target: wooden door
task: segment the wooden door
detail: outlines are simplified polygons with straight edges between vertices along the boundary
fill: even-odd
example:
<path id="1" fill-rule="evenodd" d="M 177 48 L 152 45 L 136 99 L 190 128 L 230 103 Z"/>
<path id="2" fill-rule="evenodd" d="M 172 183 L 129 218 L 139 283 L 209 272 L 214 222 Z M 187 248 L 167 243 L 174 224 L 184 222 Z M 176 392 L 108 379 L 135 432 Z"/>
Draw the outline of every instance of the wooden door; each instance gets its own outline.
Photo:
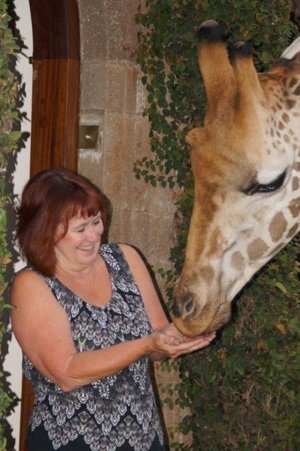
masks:
<path id="1" fill-rule="evenodd" d="M 80 42 L 78 8 L 76 0 L 29 0 L 32 21 L 33 37 L 33 55 L 32 59 L 33 69 L 32 104 L 31 153 L 30 173 L 32 175 L 41 170 L 62 166 L 72 170 L 77 170 L 79 110 L 79 84 Z M 30 383 L 23 377 L 21 409 L 20 451 L 26 451 L 26 437 L 29 417 L 32 409 L 33 398 Z"/>

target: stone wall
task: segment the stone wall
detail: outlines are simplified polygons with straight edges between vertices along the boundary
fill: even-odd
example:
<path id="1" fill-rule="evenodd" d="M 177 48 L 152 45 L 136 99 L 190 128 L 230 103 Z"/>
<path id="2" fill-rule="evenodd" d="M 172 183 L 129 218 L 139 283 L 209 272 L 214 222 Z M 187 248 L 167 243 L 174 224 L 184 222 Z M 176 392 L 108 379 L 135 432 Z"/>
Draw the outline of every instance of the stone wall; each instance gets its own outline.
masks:
<path id="1" fill-rule="evenodd" d="M 133 244 L 140 249 L 154 269 L 168 266 L 169 250 L 172 244 L 172 225 L 174 210 L 171 192 L 165 189 L 156 188 L 135 179 L 133 171 L 133 164 L 135 160 L 149 154 L 149 122 L 142 114 L 146 105 L 146 94 L 141 81 L 140 69 L 136 62 L 136 52 L 137 42 L 134 18 L 138 8 L 139 0 L 78 0 L 81 31 L 81 94 L 80 119 L 82 136 L 79 160 L 79 172 L 87 176 L 107 194 L 113 205 L 113 216 L 109 239 Z M 181 440 L 176 434 L 176 428 L 182 411 L 164 409 L 164 415 L 168 434 L 171 438 L 175 432 L 175 440 Z M 177 375 L 163 372 L 157 364 L 155 374 L 162 398 L 167 386 L 177 382 Z M 160 287 L 163 292 L 163 284 L 158 280 Z M 92 136 L 85 137 L 90 131 Z"/>
<path id="2" fill-rule="evenodd" d="M 136 30 L 134 19 L 138 5 L 138 0 L 79 0 L 79 7 L 81 30 L 81 93 L 80 122 L 82 126 L 97 126 L 99 131 L 98 139 L 94 148 L 80 149 L 79 172 L 88 176 L 107 194 L 113 205 L 113 218 L 110 233 L 110 239 L 130 243 L 138 247 L 154 267 L 166 264 L 172 239 L 171 229 L 173 210 L 172 194 L 165 189 L 154 188 L 144 182 L 134 179 L 133 164 L 136 159 L 149 154 L 149 121 L 142 115 L 146 104 L 146 95 L 141 82 L 141 73 L 136 61 Z"/>

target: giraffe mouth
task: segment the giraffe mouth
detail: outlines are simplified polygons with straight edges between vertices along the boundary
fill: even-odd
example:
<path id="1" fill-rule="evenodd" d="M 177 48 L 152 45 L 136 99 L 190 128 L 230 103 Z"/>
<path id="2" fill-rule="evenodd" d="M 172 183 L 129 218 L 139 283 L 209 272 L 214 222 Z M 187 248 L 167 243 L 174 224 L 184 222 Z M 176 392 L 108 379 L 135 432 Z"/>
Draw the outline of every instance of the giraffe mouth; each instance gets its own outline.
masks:
<path id="1" fill-rule="evenodd" d="M 173 322 L 180 332 L 188 336 L 197 336 L 215 331 L 225 325 L 229 320 L 231 316 L 231 303 L 224 300 L 223 302 L 208 302 L 203 306 L 199 306 L 195 295 L 187 294 L 180 300 L 175 301 L 172 310 Z"/>

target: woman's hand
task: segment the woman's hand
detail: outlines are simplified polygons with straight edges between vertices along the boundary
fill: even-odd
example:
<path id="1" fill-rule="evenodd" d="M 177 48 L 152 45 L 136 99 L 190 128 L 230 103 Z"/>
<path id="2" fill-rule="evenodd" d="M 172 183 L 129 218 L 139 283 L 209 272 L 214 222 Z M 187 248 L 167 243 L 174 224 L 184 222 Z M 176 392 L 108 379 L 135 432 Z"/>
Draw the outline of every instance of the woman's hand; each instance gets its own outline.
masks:
<path id="1" fill-rule="evenodd" d="M 160 359 L 166 356 L 174 358 L 184 354 L 190 353 L 208 346 L 215 337 L 215 331 L 209 334 L 196 337 L 188 337 L 180 333 L 173 323 L 171 323 L 163 329 L 154 331 L 149 337 L 151 341 L 152 352 L 152 356 L 155 360 Z"/>

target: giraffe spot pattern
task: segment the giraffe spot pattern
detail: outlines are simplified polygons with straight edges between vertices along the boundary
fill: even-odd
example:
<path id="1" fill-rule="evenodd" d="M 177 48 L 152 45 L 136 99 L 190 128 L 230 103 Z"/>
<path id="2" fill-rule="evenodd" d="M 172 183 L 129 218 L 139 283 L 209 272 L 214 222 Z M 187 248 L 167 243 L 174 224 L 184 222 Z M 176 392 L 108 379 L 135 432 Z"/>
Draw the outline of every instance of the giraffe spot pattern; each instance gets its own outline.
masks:
<path id="1" fill-rule="evenodd" d="M 291 109 L 296 105 L 296 101 L 295 100 L 287 99 L 286 104 L 287 104 L 287 108 L 290 109 Z"/>
<path id="2" fill-rule="evenodd" d="M 297 177 L 293 177 L 292 182 L 292 190 L 295 191 L 299 189 L 300 183 L 299 178 Z"/>
<path id="3" fill-rule="evenodd" d="M 231 257 L 231 261 L 230 264 L 232 268 L 236 270 L 240 270 L 244 263 L 245 259 L 241 253 L 237 251 L 233 253 Z"/>
<path id="4" fill-rule="evenodd" d="M 289 123 L 290 119 L 288 114 L 286 113 L 285 112 L 282 116 L 282 119 L 286 124 Z"/>
<path id="5" fill-rule="evenodd" d="M 247 252 L 248 256 L 250 260 L 256 260 L 264 255 L 264 253 L 268 250 L 268 246 L 265 241 L 260 238 L 257 238 L 248 245 Z"/>
<path id="6" fill-rule="evenodd" d="M 281 130 L 283 130 L 285 128 L 284 124 L 280 121 L 278 124 L 278 128 Z"/>
<path id="7" fill-rule="evenodd" d="M 269 231 L 272 241 L 275 242 L 279 241 L 283 236 L 286 230 L 287 226 L 287 222 L 282 212 L 278 212 L 273 218 L 269 226 Z"/>
<path id="8" fill-rule="evenodd" d="M 294 199 L 290 202 L 289 207 L 288 206 L 290 212 L 293 217 L 293 218 L 297 218 L 300 214 L 300 197 L 299 197 L 295 199 Z"/>

